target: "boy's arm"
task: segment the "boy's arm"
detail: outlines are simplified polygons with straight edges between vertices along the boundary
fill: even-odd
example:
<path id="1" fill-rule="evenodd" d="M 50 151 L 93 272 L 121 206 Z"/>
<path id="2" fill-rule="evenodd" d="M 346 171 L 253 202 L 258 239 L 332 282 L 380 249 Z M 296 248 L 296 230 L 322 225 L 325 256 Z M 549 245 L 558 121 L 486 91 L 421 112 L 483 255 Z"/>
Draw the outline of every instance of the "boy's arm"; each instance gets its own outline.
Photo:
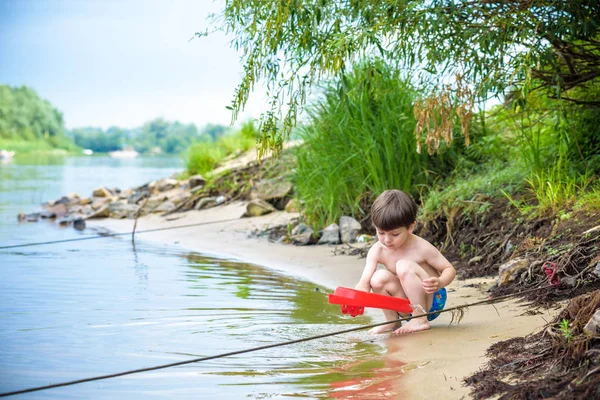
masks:
<path id="1" fill-rule="evenodd" d="M 456 275 L 456 271 L 450 262 L 443 256 L 439 250 L 429 243 L 427 243 L 429 247 L 426 252 L 426 262 L 440 273 L 440 277 L 432 277 L 428 278 L 423 281 L 423 286 L 427 294 L 428 293 L 433 293 L 440 289 L 450 284 L 454 279 Z"/>
<path id="2" fill-rule="evenodd" d="M 361 277 L 359 281 L 355 287 L 356 290 L 362 290 L 360 291 L 370 292 L 371 288 L 370 283 L 371 278 L 376 270 L 378 265 L 378 247 L 377 249 L 378 244 L 376 243 L 370 248 L 366 258 L 366 262 Z"/>

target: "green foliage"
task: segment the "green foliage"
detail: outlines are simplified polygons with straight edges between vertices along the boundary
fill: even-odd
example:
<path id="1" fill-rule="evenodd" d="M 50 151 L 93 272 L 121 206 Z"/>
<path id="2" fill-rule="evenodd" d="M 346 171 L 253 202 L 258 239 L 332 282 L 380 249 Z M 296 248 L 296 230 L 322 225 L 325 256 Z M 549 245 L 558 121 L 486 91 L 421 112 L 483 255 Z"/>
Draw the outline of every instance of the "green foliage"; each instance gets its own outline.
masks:
<path id="1" fill-rule="evenodd" d="M 342 77 L 353 62 L 375 54 L 406 69 L 422 89 L 435 92 L 442 89 L 458 75 L 471 84 L 476 98 L 501 97 L 507 90 L 522 103 L 532 91 L 541 90 L 548 96 L 599 107 L 600 101 L 589 88 L 597 85 L 600 78 L 600 2 L 585 0 L 563 1 L 478 1 L 442 0 L 405 2 L 394 0 L 283 0 L 263 1 L 227 0 L 222 14 L 216 20 L 222 29 L 233 36 L 232 46 L 243 54 L 244 74 L 234 96 L 231 108 L 235 118 L 243 108 L 255 84 L 259 81 L 266 81 L 271 108 L 261 119 L 262 149 L 279 148 L 291 130 L 313 84 L 321 78 Z"/>
<path id="2" fill-rule="evenodd" d="M 124 130 L 116 127 L 112 127 L 105 131 L 100 128 L 85 127 L 83 128 L 76 128 L 68 131 L 68 134 L 79 147 L 86 149 L 90 149 L 96 152 L 107 152 L 121 150 L 124 145 L 127 132 Z"/>
<path id="3" fill-rule="evenodd" d="M 33 151 L 47 151 L 52 149 L 77 150 L 76 146 L 64 136 L 64 123 L 62 114 L 47 101 L 39 97 L 35 91 L 25 86 L 14 88 L 4 85 L 0 85 L 0 138 L 3 148 L 11 149 L 19 153 Z"/>
<path id="4" fill-rule="evenodd" d="M 253 121 L 246 121 L 239 130 L 231 134 L 221 136 L 215 141 L 210 141 L 202 142 L 192 145 L 185 157 L 186 161 L 187 170 L 190 175 L 197 174 L 208 174 L 216 167 L 227 157 L 231 155 L 237 155 L 250 149 L 255 144 L 257 133 Z"/>
<path id="5" fill-rule="evenodd" d="M 570 343 L 573 338 L 573 335 L 570 327 L 569 326 L 569 322 L 567 319 L 563 319 L 560 323 L 559 328 L 560 331 L 567 343 Z"/>
<path id="6" fill-rule="evenodd" d="M 413 114 L 413 102 L 417 94 L 397 71 L 380 61 L 360 64 L 336 83 L 331 83 L 324 88 L 322 99 L 308 109 L 308 123 L 299 129 L 305 143 L 297 149 L 298 166 L 295 180 L 298 193 L 304 205 L 304 211 L 308 221 L 316 226 L 323 226 L 328 223 L 337 221 L 341 215 L 352 215 L 359 218 L 366 214 L 365 205 L 369 204 L 381 192 L 390 188 L 398 188 L 418 196 L 419 187 L 431 182 L 435 177 L 451 172 L 456 158 L 455 150 L 444 150 L 436 157 L 415 152 L 416 142 L 414 131 L 416 121 Z"/>
<path id="7" fill-rule="evenodd" d="M 524 176 L 520 169 L 499 163 L 495 160 L 489 160 L 488 164 L 482 169 L 476 173 L 464 171 L 461 175 L 454 176 L 428 192 L 425 200 L 420 209 L 420 220 L 430 220 L 442 215 L 447 216 L 454 215 L 458 212 L 467 214 L 472 212 L 477 213 L 484 213 L 491 206 L 490 199 L 501 196 L 506 192 L 513 193 L 521 189 Z"/>
<path id="8" fill-rule="evenodd" d="M 129 130 L 117 127 L 112 127 L 107 130 L 90 127 L 73 129 L 67 133 L 78 146 L 98 152 L 107 152 L 119 150 L 126 146 L 131 146 L 141 153 L 157 153 L 178 154 L 187 149 L 194 143 L 201 142 L 208 142 L 223 135 L 228 129 L 221 125 L 209 124 L 200 131 L 194 124 L 183 124 L 179 122 L 170 122 L 160 118 L 148 122 L 137 128 Z"/>

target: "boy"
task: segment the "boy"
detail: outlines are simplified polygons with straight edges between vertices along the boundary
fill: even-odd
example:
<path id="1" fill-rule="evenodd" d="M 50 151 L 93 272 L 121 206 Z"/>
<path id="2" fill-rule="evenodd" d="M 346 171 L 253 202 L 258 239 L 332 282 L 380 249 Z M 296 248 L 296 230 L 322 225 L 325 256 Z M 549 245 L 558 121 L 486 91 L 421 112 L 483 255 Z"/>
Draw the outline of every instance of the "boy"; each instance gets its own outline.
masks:
<path id="1" fill-rule="evenodd" d="M 407 194 L 398 190 L 387 190 L 376 199 L 371 210 L 372 221 L 377 231 L 378 242 L 373 245 L 368 253 L 364 270 L 356 289 L 368 292 L 372 289 L 374 293 L 409 299 L 414 309 L 413 314 L 424 314 L 426 309 L 433 312 L 442 310 L 445 304 L 446 294 L 444 287 L 451 283 L 457 273 L 448 260 L 430 243 L 412 233 L 416 225 L 417 206 Z M 369 333 L 374 334 L 395 330 L 396 335 L 430 329 L 429 321 L 435 319 L 439 314 L 427 317 L 413 318 L 403 326 L 392 324 L 381 325 L 372 329 Z M 399 319 L 396 311 L 383 309 L 387 321 Z M 386 269 L 377 269 L 381 263 Z"/>

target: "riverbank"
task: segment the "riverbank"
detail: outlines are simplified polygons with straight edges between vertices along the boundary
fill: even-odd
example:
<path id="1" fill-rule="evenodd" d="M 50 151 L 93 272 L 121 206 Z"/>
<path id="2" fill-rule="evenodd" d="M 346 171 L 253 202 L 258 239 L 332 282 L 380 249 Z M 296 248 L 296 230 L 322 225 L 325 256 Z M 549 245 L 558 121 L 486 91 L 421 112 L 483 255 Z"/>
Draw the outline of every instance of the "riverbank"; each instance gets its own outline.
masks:
<path id="1" fill-rule="evenodd" d="M 541 328 L 558 313 L 559 307 L 532 313 L 526 304 L 514 300 L 491 305 L 482 305 L 469 308 L 459 324 L 452 323 L 452 313 L 444 313 L 433 322 L 431 331 L 402 336 L 378 335 L 372 338 L 387 348 L 385 361 L 391 364 L 403 363 L 404 375 L 399 376 L 374 377 L 369 387 L 356 390 L 376 388 L 378 380 L 394 380 L 394 393 L 389 393 L 392 398 L 412 399 L 441 397 L 449 399 L 469 398 L 470 388 L 463 386 L 462 380 L 475 372 L 486 363 L 485 350 L 496 342 L 531 333 Z M 154 214 L 142 217 L 137 222 L 136 231 L 191 225 L 195 226 L 137 234 L 136 240 L 171 245 L 217 257 L 239 260 L 259 265 L 333 289 L 338 286 L 354 287 L 362 271 L 365 259 L 338 253 L 335 246 L 297 246 L 270 242 L 264 237 L 253 235 L 270 227 L 285 225 L 298 217 L 298 214 L 278 211 L 258 217 L 239 218 L 246 210 L 246 202 L 236 201 L 203 210 L 172 214 L 165 218 Z M 486 289 L 493 283 L 494 279 L 456 279 L 449 287 L 447 308 L 472 303 L 487 298 Z M 101 227 L 116 232 L 133 231 L 134 220 L 101 219 L 87 221 L 89 227 Z M 379 310 L 368 309 L 368 315 L 376 322 L 384 321 Z"/>

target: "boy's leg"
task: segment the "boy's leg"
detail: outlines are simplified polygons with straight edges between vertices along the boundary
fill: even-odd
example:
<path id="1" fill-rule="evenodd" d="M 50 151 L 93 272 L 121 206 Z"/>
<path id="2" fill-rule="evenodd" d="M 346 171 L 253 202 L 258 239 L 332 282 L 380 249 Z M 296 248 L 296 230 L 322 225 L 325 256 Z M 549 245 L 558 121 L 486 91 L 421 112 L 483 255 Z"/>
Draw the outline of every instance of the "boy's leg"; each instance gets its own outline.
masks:
<path id="1" fill-rule="evenodd" d="M 386 269 L 379 269 L 372 276 L 370 283 L 374 293 L 402 298 L 407 298 L 407 297 L 401 286 L 400 281 L 397 276 L 396 276 Z M 385 332 L 392 331 L 401 325 L 398 323 L 391 323 L 374 327 L 368 332 L 372 334 L 377 334 Z M 387 321 L 393 321 L 398 319 L 398 312 L 391 310 L 382 309 L 382 310 Z"/>
<path id="2" fill-rule="evenodd" d="M 412 313 L 417 315 L 425 313 L 429 310 L 432 298 L 431 294 L 428 295 L 423 288 L 423 281 L 429 277 L 426 271 L 416 262 L 409 260 L 399 260 L 396 265 L 396 270 L 400 282 L 405 294 L 410 301 L 412 305 L 419 305 L 421 309 L 417 307 Z M 398 333 L 407 333 L 430 329 L 430 325 L 426 316 L 423 317 L 413 318 L 394 332 Z"/>

